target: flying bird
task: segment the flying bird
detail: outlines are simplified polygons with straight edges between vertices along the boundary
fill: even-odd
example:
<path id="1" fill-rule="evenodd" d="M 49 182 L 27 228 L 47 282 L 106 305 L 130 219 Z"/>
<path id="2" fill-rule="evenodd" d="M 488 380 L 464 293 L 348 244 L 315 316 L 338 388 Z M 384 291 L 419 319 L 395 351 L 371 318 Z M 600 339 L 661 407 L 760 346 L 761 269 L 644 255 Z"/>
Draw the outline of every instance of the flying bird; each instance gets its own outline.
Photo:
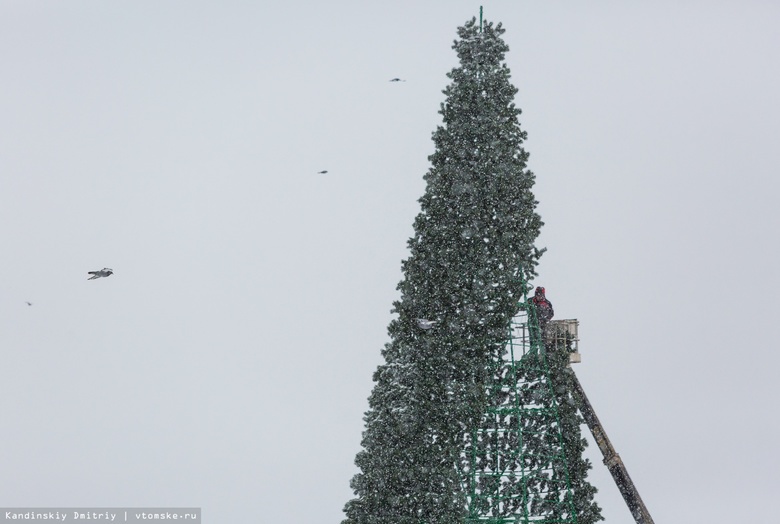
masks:
<path id="1" fill-rule="evenodd" d="M 324 171 L 319 171 L 318 174 L 326 174 L 329 172 L 326 170 L 322 170 Z"/>
<path id="2" fill-rule="evenodd" d="M 427 331 L 428 330 L 432 329 L 438 321 L 434 320 L 430 320 L 419 318 L 417 320 L 416 318 L 417 326 L 420 328 Z"/>
<path id="3" fill-rule="evenodd" d="M 107 277 L 113 274 L 113 270 L 109 268 L 104 268 L 101 270 L 88 272 L 88 274 L 93 275 L 92 277 L 88 278 L 88 280 L 96 279 L 102 277 Z"/>
<path id="4" fill-rule="evenodd" d="M 31 302 L 27 301 L 25 302 L 28 306 L 32 306 L 33 304 Z"/>
<path id="5" fill-rule="evenodd" d="M 399 78 L 394 78 L 388 81 L 391 82 L 404 82 L 407 81 Z"/>

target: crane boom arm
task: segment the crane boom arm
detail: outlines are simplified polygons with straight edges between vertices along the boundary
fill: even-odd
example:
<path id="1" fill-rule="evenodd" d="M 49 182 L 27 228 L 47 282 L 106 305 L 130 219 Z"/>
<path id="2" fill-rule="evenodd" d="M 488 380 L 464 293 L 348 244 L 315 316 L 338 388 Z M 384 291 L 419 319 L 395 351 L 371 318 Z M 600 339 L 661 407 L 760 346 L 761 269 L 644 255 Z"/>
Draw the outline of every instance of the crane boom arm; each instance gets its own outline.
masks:
<path id="1" fill-rule="evenodd" d="M 593 409 L 574 371 L 570 368 L 573 381 L 573 396 L 579 407 L 580 411 L 604 457 L 604 463 L 610 472 L 631 512 L 637 524 L 655 524 L 642 500 L 621 459 L 615 450 Z"/>

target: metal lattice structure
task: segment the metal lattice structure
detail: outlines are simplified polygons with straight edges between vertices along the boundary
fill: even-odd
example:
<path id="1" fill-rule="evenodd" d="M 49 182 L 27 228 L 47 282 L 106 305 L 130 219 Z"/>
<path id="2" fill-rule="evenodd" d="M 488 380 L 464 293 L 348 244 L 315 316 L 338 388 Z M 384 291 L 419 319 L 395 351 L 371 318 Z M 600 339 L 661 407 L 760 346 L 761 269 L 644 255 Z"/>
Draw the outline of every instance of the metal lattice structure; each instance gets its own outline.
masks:
<path id="1" fill-rule="evenodd" d="M 486 390 L 488 407 L 479 425 L 464 437 L 464 452 L 461 464 L 468 504 L 466 524 L 576 524 L 577 520 L 555 393 L 552 384 L 544 346 L 534 307 L 524 300 L 519 314 L 512 320 L 505 352 L 493 361 L 493 381 Z"/>

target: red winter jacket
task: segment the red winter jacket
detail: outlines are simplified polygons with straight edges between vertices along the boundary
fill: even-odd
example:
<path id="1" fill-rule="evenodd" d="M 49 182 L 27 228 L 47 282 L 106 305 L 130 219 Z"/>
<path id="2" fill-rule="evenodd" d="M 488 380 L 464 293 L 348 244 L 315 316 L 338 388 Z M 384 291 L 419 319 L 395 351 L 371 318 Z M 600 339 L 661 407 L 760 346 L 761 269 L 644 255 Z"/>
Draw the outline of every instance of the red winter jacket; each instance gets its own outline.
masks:
<path id="1" fill-rule="evenodd" d="M 536 308 L 538 320 L 543 323 L 547 322 L 554 316 L 554 312 L 552 304 L 546 297 L 544 288 L 540 287 L 536 288 L 535 296 L 530 299 Z"/>

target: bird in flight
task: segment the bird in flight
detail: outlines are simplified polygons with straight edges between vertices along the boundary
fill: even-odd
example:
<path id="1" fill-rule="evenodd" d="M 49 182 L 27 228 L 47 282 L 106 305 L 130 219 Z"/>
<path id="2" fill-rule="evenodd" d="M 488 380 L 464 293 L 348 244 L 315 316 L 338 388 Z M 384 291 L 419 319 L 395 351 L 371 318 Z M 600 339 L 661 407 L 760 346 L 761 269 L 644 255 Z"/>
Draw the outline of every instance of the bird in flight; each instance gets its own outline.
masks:
<path id="1" fill-rule="evenodd" d="M 88 272 L 88 274 L 93 275 L 92 277 L 88 278 L 88 280 L 96 279 L 102 277 L 107 277 L 113 274 L 113 270 L 109 268 L 104 268 L 101 270 Z"/>
<path id="2" fill-rule="evenodd" d="M 319 171 L 318 174 L 326 174 L 329 172 L 326 170 L 322 170 L 324 171 Z"/>
<path id="3" fill-rule="evenodd" d="M 33 304 L 31 302 L 27 301 L 25 302 L 28 306 L 32 306 Z"/>
<path id="4" fill-rule="evenodd" d="M 432 329 L 438 321 L 434 320 L 430 320 L 419 318 L 417 320 L 416 318 L 417 326 L 420 328 L 427 331 L 428 330 Z"/>
<path id="5" fill-rule="evenodd" d="M 388 81 L 391 82 L 404 82 L 407 81 L 399 78 L 394 78 Z"/>

